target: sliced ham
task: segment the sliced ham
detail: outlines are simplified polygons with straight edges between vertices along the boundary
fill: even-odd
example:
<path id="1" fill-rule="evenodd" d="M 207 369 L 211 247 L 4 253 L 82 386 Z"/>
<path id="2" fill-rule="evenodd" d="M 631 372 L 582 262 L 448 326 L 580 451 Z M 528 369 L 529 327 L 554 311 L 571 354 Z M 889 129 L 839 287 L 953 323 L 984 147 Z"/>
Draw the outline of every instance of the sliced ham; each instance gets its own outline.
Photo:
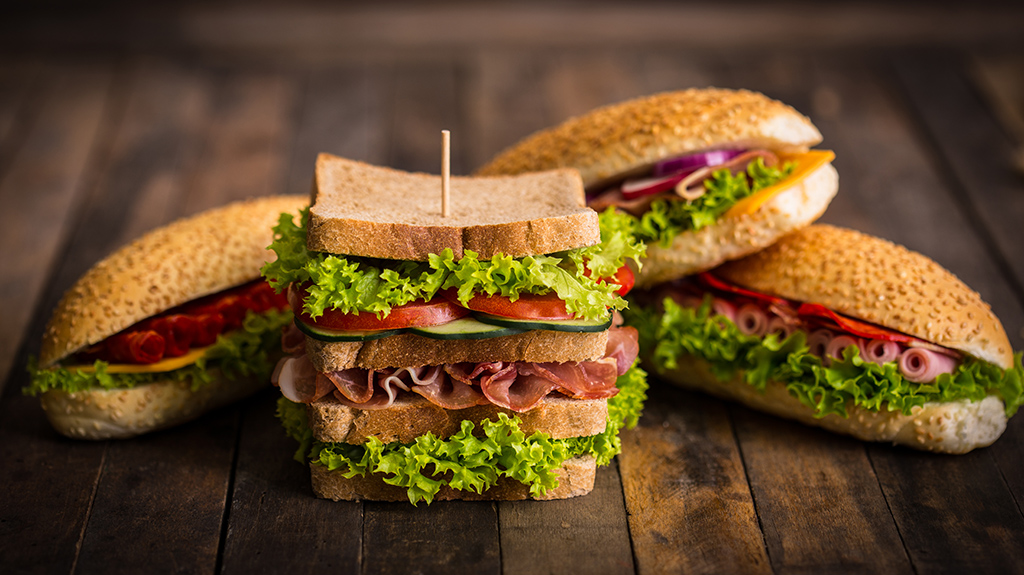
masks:
<path id="1" fill-rule="evenodd" d="M 826 329 L 818 329 L 808 335 L 807 342 L 810 354 L 820 357 L 827 357 L 826 353 L 830 343 L 835 336 L 832 332 Z"/>
<path id="2" fill-rule="evenodd" d="M 291 401 L 299 403 L 310 403 L 328 394 L 334 386 L 326 386 L 318 380 L 322 379 L 305 354 L 297 357 L 285 357 L 279 363 L 272 378 L 272 383 L 280 388 L 284 396 Z"/>
<path id="3" fill-rule="evenodd" d="M 599 361 L 575 363 L 523 363 L 519 369 L 521 375 L 539 376 L 553 383 L 558 390 L 566 395 L 580 399 L 596 399 L 614 396 L 618 391 L 614 384 L 617 377 L 617 368 L 616 361 L 612 358 L 603 358 Z"/>
<path id="4" fill-rule="evenodd" d="M 437 375 L 431 379 L 425 379 L 422 383 L 412 386 L 411 391 L 422 396 L 434 404 L 446 409 L 461 409 L 489 403 L 487 397 L 477 388 L 451 376 L 439 367 L 435 367 Z"/>
<path id="5" fill-rule="evenodd" d="M 897 359 L 901 352 L 900 346 L 895 342 L 885 340 L 873 339 L 864 345 L 864 359 L 875 363 L 881 365 Z"/>
<path id="6" fill-rule="evenodd" d="M 825 355 L 822 357 L 829 358 L 843 359 L 843 353 L 846 348 L 852 345 L 860 349 L 861 345 L 860 339 L 847 335 L 840 335 L 831 340 L 826 347 Z M 863 350 L 861 354 L 863 357 Z"/>
<path id="7" fill-rule="evenodd" d="M 332 382 L 337 391 L 348 400 L 355 404 L 366 403 L 374 394 L 374 372 L 368 370 L 356 368 L 323 373 L 325 378 Z"/>
<path id="8" fill-rule="evenodd" d="M 490 402 L 502 407 L 518 412 L 528 411 L 534 407 L 555 388 L 555 384 L 546 378 L 540 377 L 533 377 L 520 373 L 516 368 L 516 364 L 512 363 L 500 371 L 485 376 L 479 381 L 482 392 Z"/>
<path id="9" fill-rule="evenodd" d="M 637 329 L 632 327 L 611 328 L 608 332 L 609 336 L 605 352 L 605 358 L 612 358 L 616 361 L 617 369 L 617 375 L 621 376 L 631 367 L 639 352 L 638 333 Z"/>
<path id="10" fill-rule="evenodd" d="M 305 334 L 293 323 L 288 323 L 282 330 L 282 339 L 281 344 L 283 352 L 290 355 L 300 354 L 305 352 Z"/>
<path id="11" fill-rule="evenodd" d="M 950 373 L 955 369 L 957 362 L 954 358 L 927 349 L 913 347 L 905 350 L 899 357 L 899 370 L 905 378 L 916 383 L 925 383 L 933 381 L 939 374 Z"/>
<path id="12" fill-rule="evenodd" d="M 769 321 L 767 314 L 760 308 L 753 304 L 743 304 L 736 312 L 734 321 L 737 327 L 742 333 L 759 337 L 764 335 L 767 332 Z"/>

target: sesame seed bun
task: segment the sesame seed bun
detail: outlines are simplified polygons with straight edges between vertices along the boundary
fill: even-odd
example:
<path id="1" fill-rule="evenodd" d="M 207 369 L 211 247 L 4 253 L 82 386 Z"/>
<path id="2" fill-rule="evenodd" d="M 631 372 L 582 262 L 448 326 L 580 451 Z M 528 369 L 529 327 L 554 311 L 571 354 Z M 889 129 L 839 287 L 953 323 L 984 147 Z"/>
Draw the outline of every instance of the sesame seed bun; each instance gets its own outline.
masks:
<path id="1" fill-rule="evenodd" d="M 927 257 L 885 240 L 851 230 L 824 225 L 814 225 L 786 236 L 767 249 L 742 259 L 726 263 L 713 272 L 721 278 L 744 287 L 790 299 L 821 304 L 842 314 L 887 327 L 965 353 L 1007 369 L 1012 367 L 1013 351 L 1002 325 L 982 298 L 952 274 Z"/>
<path id="2" fill-rule="evenodd" d="M 281 196 L 255 199 L 232 204 L 177 221 L 148 233 L 99 262 L 76 282 L 63 296 L 45 329 L 40 354 L 40 366 L 46 368 L 85 347 L 96 343 L 146 318 L 194 299 L 230 288 L 258 278 L 261 265 L 274 255 L 265 248 L 273 241 L 272 227 L 282 212 L 296 213 L 309 202 L 303 196 Z"/>
<path id="3" fill-rule="evenodd" d="M 814 417 L 814 411 L 789 392 L 784 384 L 776 381 L 769 381 L 762 392 L 746 382 L 742 371 L 730 380 L 722 381 L 712 374 L 709 363 L 695 356 L 685 355 L 678 358 L 678 368 L 665 371 L 655 371 L 659 377 L 685 388 L 708 393 L 727 400 L 737 401 L 751 408 L 868 441 L 888 442 L 918 449 L 944 453 L 959 454 L 990 445 L 1004 432 L 1007 422 L 1003 400 L 991 394 L 980 401 L 959 400 L 947 402 L 929 402 L 913 408 L 910 415 L 884 409 L 873 411 L 850 404 L 846 405 L 848 417 L 831 414 L 821 418 Z"/>
<path id="4" fill-rule="evenodd" d="M 585 188 L 591 189 L 600 183 L 649 166 L 660 160 L 704 150 L 727 148 L 762 148 L 778 151 L 802 151 L 822 141 L 821 135 L 809 120 L 789 106 L 752 91 L 708 88 L 662 93 L 607 106 L 570 119 L 555 127 L 535 133 L 502 152 L 478 170 L 477 175 L 512 174 L 569 167 L 580 171 Z"/>

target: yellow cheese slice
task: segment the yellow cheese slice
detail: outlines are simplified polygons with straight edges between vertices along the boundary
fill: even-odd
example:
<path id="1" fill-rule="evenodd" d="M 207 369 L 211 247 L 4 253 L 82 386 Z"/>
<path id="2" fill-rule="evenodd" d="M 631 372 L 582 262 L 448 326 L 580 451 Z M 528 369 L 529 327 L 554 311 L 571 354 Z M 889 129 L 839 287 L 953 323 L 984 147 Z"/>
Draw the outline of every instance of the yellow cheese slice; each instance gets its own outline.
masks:
<path id="1" fill-rule="evenodd" d="M 109 364 L 106 370 L 107 373 L 151 373 L 166 372 L 178 369 L 194 363 L 206 353 L 212 346 L 194 349 L 179 357 L 168 358 L 152 364 Z M 72 371 L 80 371 L 84 373 L 90 373 L 95 371 L 94 365 L 83 365 L 67 366 L 63 368 Z"/>
<path id="2" fill-rule="evenodd" d="M 792 161 L 796 163 L 796 167 L 790 176 L 739 201 L 725 213 L 723 217 L 735 217 L 752 214 L 762 205 L 776 195 L 792 186 L 822 166 L 835 158 L 834 152 L 827 150 L 813 150 L 803 153 L 782 153 L 778 155 L 781 163 Z"/>

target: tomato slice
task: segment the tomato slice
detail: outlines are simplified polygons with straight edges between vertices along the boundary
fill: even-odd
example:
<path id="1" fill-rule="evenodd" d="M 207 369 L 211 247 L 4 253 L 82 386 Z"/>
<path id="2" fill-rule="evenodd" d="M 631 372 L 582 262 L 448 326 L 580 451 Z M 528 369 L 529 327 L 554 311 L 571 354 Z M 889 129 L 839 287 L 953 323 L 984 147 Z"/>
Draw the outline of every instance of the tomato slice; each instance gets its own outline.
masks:
<path id="1" fill-rule="evenodd" d="M 289 287 L 288 298 L 294 313 L 307 325 L 330 330 L 349 331 L 363 331 L 433 326 L 443 324 L 469 315 L 470 311 L 441 297 L 435 297 L 429 302 L 419 300 L 393 307 L 387 316 L 379 318 L 373 312 L 345 313 L 334 310 L 327 310 L 315 320 L 302 310 L 302 303 L 307 294 L 305 287 L 293 285 Z"/>
<path id="2" fill-rule="evenodd" d="M 629 266 L 624 264 L 610 277 L 606 277 L 598 278 L 597 281 L 603 283 L 612 283 L 620 286 L 616 293 L 621 296 L 626 295 L 633 287 L 635 283 L 635 274 Z M 584 267 L 584 275 L 590 277 L 592 272 L 589 268 Z"/>
<path id="3" fill-rule="evenodd" d="M 541 295 L 526 293 L 520 294 L 518 299 L 513 301 L 508 297 L 500 295 L 491 296 L 476 294 L 465 305 L 458 301 L 457 288 L 451 288 L 437 292 L 444 298 L 459 305 L 464 305 L 468 309 L 506 318 L 560 320 L 574 319 L 574 315 L 567 312 L 565 302 L 559 298 L 555 292 L 549 292 Z"/>

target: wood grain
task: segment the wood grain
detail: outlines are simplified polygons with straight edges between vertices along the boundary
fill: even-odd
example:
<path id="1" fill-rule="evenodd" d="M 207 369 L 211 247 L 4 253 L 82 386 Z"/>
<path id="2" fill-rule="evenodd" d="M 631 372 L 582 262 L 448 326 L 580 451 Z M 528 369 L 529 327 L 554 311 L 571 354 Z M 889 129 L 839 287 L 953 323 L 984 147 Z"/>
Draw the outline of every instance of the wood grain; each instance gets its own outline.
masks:
<path id="1" fill-rule="evenodd" d="M 220 572 L 246 574 L 258 572 L 321 574 L 327 572 L 355 573 L 359 571 L 362 548 L 362 504 L 358 502 L 336 502 L 315 498 L 312 493 L 308 466 L 292 458 L 298 443 L 286 436 L 274 414 L 279 391 L 273 388 L 243 404 L 243 418 Z"/>
<path id="2" fill-rule="evenodd" d="M 475 144 L 462 136 L 464 129 L 464 118 L 461 112 L 463 104 L 460 99 L 460 72 L 453 63 L 428 61 L 397 65 L 393 70 L 394 80 L 388 140 L 390 144 L 386 158 L 387 165 L 398 169 L 438 174 L 441 166 L 441 129 L 451 130 L 451 175 L 461 175 L 466 173 L 464 150 Z M 458 210 L 458 197 L 452 197 L 452 210 Z M 440 203 L 440 190 L 437 197 Z"/>
<path id="3" fill-rule="evenodd" d="M 90 158 L 97 152 L 97 139 L 110 96 L 112 73 L 109 66 L 92 67 L 51 67 L 43 71 L 46 77 L 32 94 L 37 112 L 23 139 L 12 153 L 9 167 L 1 174 L 0 187 L 0 245 L 15 249 L 7 249 L 0 265 L 0 320 L 0 377 L 6 377 L 12 366 L 15 354 L 22 342 L 32 312 L 39 301 L 46 277 L 66 237 L 69 226 L 77 214 L 75 210 L 87 190 L 86 172 Z"/>
<path id="4" fill-rule="evenodd" d="M 363 529 L 363 560 L 362 573 L 366 575 L 415 573 L 425 575 L 435 574 L 447 575 L 454 570 L 483 575 L 501 573 L 497 510 L 493 502 L 444 501 L 415 507 L 407 503 L 364 502 Z"/>
<path id="5" fill-rule="evenodd" d="M 189 215 L 234 201 L 252 197 L 284 193 L 283 184 L 286 173 L 297 101 L 297 78 L 286 74 L 226 70 L 215 73 L 206 111 L 208 124 L 199 164 L 189 178 L 186 201 L 180 207 L 181 215 Z"/>
<path id="6" fill-rule="evenodd" d="M 629 533 L 625 517 L 623 497 L 617 464 L 613 461 L 612 465 L 598 469 L 594 489 L 589 495 L 562 500 L 498 502 L 503 575 L 551 573 L 549 574 L 634 573 L 634 568 Z"/>
<path id="7" fill-rule="evenodd" d="M 385 96 L 392 85 L 387 69 L 367 65 L 361 66 L 319 68 L 309 71 L 304 78 L 300 107 L 286 186 L 287 193 L 307 195 L 310 191 L 316 157 L 319 153 L 325 152 L 347 158 L 379 165 L 385 164 L 385 143 L 391 100 Z"/>
<path id="8" fill-rule="evenodd" d="M 912 573 L 912 567 L 900 542 L 900 534 L 886 506 L 886 501 L 861 442 L 734 407 L 736 430 L 771 564 L 775 573 Z"/>
<path id="9" fill-rule="evenodd" d="M 726 404 L 715 399 L 674 388 L 652 377 L 647 405 L 638 428 L 623 433 L 623 450 L 619 460 L 638 573 L 772 573 Z"/>

